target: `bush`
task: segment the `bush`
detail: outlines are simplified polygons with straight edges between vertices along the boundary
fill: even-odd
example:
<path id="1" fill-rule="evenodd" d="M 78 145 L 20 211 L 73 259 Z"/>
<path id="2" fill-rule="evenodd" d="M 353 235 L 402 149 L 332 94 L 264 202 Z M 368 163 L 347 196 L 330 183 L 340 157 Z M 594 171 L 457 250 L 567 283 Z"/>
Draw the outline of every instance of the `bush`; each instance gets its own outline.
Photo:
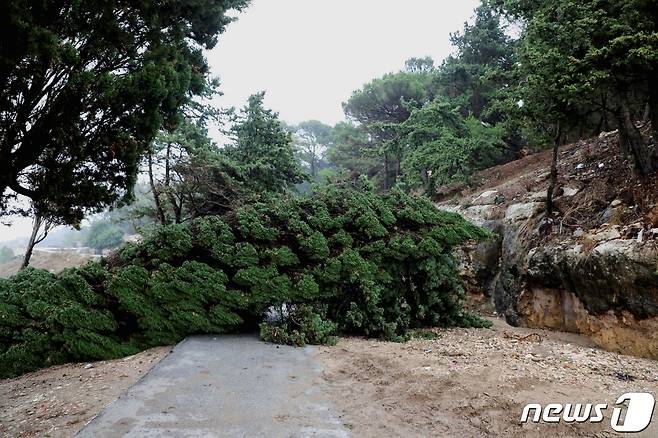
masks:
<path id="1" fill-rule="evenodd" d="M 106 249 L 114 248 L 120 245 L 123 241 L 124 232 L 115 224 L 106 220 L 100 220 L 93 223 L 87 232 L 87 236 L 85 240 L 85 245 L 94 249 L 99 253 Z"/>
<path id="2" fill-rule="evenodd" d="M 107 259 L 55 275 L 30 268 L 11 278 L 0 280 L 0 376 L 6 377 L 60 362 L 115 358 L 153 346 L 174 343 L 191 334 L 232 332 L 260 328 L 263 339 L 294 345 L 330 343 L 337 333 L 352 333 L 392 340 L 405 340 L 412 329 L 434 326 L 483 326 L 486 322 L 461 310 L 463 294 L 451 249 L 467 240 L 484 238 L 488 234 L 455 214 L 439 211 L 426 199 L 411 197 L 397 190 L 379 197 L 370 191 L 330 186 L 308 198 L 280 195 L 221 217 L 213 216 L 198 218 L 190 223 L 161 227 L 139 244 L 127 244 Z M 263 322 L 274 311 L 280 318 Z"/>

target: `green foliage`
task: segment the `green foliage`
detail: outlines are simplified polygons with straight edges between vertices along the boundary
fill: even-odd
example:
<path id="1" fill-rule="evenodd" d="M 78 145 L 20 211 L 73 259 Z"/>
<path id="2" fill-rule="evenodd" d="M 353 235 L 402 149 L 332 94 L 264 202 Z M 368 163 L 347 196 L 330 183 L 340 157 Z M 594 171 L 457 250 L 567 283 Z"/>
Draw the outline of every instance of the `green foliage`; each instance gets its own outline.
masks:
<path id="1" fill-rule="evenodd" d="M 339 122 L 334 128 L 332 134 L 332 145 L 327 152 L 327 158 L 329 163 L 336 168 L 352 174 L 356 176 L 361 175 L 365 175 L 369 177 L 375 177 L 380 171 L 381 167 L 377 143 L 369 136 L 366 128 L 362 125 L 357 125 L 346 122 Z M 334 177 L 339 175 L 341 172 L 334 172 Z"/>
<path id="2" fill-rule="evenodd" d="M 94 222 L 86 233 L 85 245 L 94 249 L 99 253 L 106 249 L 113 248 L 119 246 L 123 241 L 124 232 L 119 226 L 109 221 L 100 220 L 95 222 Z"/>
<path id="3" fill-rule="evenodd" d="M 407 61 L 404 70 L 372 80 L 354 93 L 343 106 L 347 117 L 358 124 L 342 123 L 334 128 L 334 141 L 328 153 L 329 162 L 350 173 L 333 172 L 332 178 L 353 180 L 360 175 L 366 175 L 379 188 L 387 190 L 400 183 L 409 188 L 423 188 L 428 195 L 433 195 L 436 186 L 464 181 L 473 172 L 513 158 L 513 153 L 526 145 L 519 133 L 521 124 L 511 116 L 515 107 L 510 104 L 512 85 L 519 82 L 515 67 L 517 42 L 507 35 L 505 22 L 502 15 L 486 1 L 477 8 L 473 23 L 466 23 L 463 31 L 452 35 L 451 40 L 457 52 L 437 67 L 431 58 L 412 58 Z"/>
<path id="4" fill-rule="evenodd" d="M 503 133 L 501 127 L 493 128 L 473 117 L 464 119 L 452 102 L 444 98 L 439 98 L 415 112 L 400 126 L 405 134 L 409 147 L 402 164 L 405 171 L 406 181 L 412 186 L 422 186 L 429 195 L 433 194 L 435 186 L 462 181 L 475 171 L 494 165 L 501 154 L 502 137 Z"/>
<path id="5" fill-rule="evenodd" d="M 295 126 L 290 126 L 289 129 L 292 133 L 298 156 L 301 161 L 308 172 L 312 180 L 318 180 L 319 172 L 326 168 L 327 164 L 325 158 L 327 150 L 333 144 L 332 127 L 316 120 L 310 120 L 302 122 Z"/>
<path id="6" fill-rule="evenodd" d="M 272 192 L 280 192 L 308 179 L 308 175 L 304 172 L 295 156 L 295 150 L 290 133 L 286 131 L 277 113 L 263 107 L 264 92 L 250 97 L 247 105 L 240 114 L 234 117 L 235 124 L 231 131 L 235 139 L 234 144 L 227 146 L 221 153 L 224 171 L 228 173 L 232 179 L 253 193 Z"/>
<path id="7" fill-rule="evenodd" d="M 125 2 L 116 0 L 39 2 L 8 0 L 0 3 L 0 25 L 5 33 L 12 36 L 11 44 L 0 45 L 0 213 L 6 213 L 7 202 L 18 193 L 31 199 L 41 213 L 50 215 L 59 223 L 78 225 L 87 211 L 98 211 L 120 199 L 130 198 L 141 156 L 160 128 L 173 128 L 179 121 L 179 109 L 188 104 L 192 98 L 203 94 L 207 84 L 209 68 L 202 52 L 215 46 L 217 38 L 234 19 L 228 11 L 245 9 L 248 0 L 186 0 Z"/>
<path id="8" fill-rule="evenodd" d="M 331 321 L 326 318 L 326 306 L 297 305 L 292 307 L 280 308 L 276 311 L 279 321 L 272 323 L 265 322 L 260 324 L 260 336 L 265 341 L 286 345 L 303 346 L 307 344 L 316 345 L 322 344 L 333 345 L 336 343 L 337 324 Z"/>
<path id="9" fill-rule="evenodd" d="M 437 71 L 436 85 L 439 89 L 440 94 L 457 102 L 464 117 L 472 116 L 491 124 L 496 124 L 502 121 L 506 115 L 497 104 L 504 95 L 504 89 L 514 82 L 514 64 L 516 60 L 515 49 L 518 43 L 507 35 L 507 29 L 502 16 L 485 1 L 476 10 L 472 23 L 465 23 L 463 30 L 451 35 L 451 41 L 457 52 L 456 55 L 448 57 Z"/>
<path id="10" fill-rule="evenodd" d="M 515 89 L 517 95 L 523 102 L 523 109 L 515 115 L 548 144 L 546 137 L 560 141 L 561 134 L 577 137 L 612 129 L 611 118 L 619 129 L 621 150 L 633 154 L 637 170 L 645 174 L 656 170 L 658 163 L 634 123 L 644 115 L 646 108 L 655 134 L 658 124 L 658 86 L 655 78 L 658 74 L 658 29 L 655 2 L 642 0 L 605 1 L 601 0 L 578 1 L 495 0 L 509 14 L 524 21 L 524 34 L 519 50 L 519 76 L 524 78 Z"/>
<path id="11" fill-rule="evenodd" d="M 483 325 L 460 308 L 463 297 L 452 249 L 468 240 L 485 238 L 488 234 L 454 214 L 438 211 L 428 199 L 412 197 L 396 189 L 383 196 L 374 194 L 366 182 L 353 187 L 326 186 L 307 198 L 282 194 L 242 208 L 225 217 L 206 216 L 187 223 L 160 227 L 138 244 L 128 244 L 101 263 L 92 263 L 56 276 L 42 270 L 28 269 L 9 279 L 0 280 L 0 375 L 8 376 L 62 361 L 113 358 L 155 345 L 172 344 L 193 333 L 222 333 L 255 328 L 273 312 L 280 317 L 259 326 L 264 339 L 290 344 L 329 343 L 337 333 L 352 333 L 393 340 L 405 339 L 410 330 L 428 326 Z"/>

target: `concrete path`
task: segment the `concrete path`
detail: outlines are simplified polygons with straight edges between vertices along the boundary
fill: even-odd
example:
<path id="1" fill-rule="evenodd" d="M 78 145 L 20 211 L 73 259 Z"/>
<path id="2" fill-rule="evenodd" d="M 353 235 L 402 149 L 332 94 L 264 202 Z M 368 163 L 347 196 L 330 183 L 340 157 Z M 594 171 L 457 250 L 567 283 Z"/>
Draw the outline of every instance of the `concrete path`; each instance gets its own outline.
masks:
<path id="1" fill-rule="evenodd" d="M 315 358 L 315 347 L 296 348 L 263 343 L 253 336 L 223 336 L 219 337 L 191 337 L 182 342 L 141 380 L 117 400 L 108 406 L 76 436 L 83 437 L 306 437 L 347 437 L 349 433 L 325 394 L 320 365 Z"/>

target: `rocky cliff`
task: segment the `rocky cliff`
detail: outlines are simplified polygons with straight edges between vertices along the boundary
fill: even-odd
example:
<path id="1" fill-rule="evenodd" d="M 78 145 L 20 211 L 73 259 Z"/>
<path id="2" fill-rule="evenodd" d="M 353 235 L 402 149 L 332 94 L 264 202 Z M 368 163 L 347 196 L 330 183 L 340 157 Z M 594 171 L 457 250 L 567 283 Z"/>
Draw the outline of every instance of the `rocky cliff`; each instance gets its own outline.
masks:
<path id="1" fill-rule="evenodd" d="M 489 169 L 477 175 L 474 184 L 458 192 L 446 193 L 439 207 L 457 212 L 496 233 L 496 237 L 475 247 L 465 248 L 463 252 L 464 272 L 471 294 L 483 297 L 513 325 L 548 328 L 585 334 L 603 348 L 629 354 L 658 359 L 658 187 L 656 175 L 640 178 L 634 175 L 630 164 L 619 155 L 616 132 L 602 134 L 599 138 L 562 147 L 559 154 L 559 176 L 555 199 L 556 211 L 548 218 L 544 212 L 551 157 L 550 151 L 532 155 L 506 165 Z"/>

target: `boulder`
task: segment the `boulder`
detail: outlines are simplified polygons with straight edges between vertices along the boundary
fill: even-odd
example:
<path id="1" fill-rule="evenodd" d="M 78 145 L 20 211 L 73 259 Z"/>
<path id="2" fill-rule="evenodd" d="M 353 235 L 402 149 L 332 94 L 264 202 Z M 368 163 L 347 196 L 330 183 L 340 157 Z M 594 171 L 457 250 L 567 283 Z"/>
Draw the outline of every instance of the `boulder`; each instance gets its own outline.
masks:
<path id="1" fill-rule="evenodd" d="M 526 220 L 533 217 L 540 212 L 543 208 L 545 204 L 538 202 L 530 202 L 528 203 L 513 204 L 508 207 L 505 215 L 505 219 L 512 222 L 515 221 Z"/>
<path id="2" fill-rule="evenodd" d="M 473 205 L 489 205 L 494 204 L 498 193 L 498 191 L 494 190 L 490 190 L 482 193 L 474 198 L 472 202 Z"/>

